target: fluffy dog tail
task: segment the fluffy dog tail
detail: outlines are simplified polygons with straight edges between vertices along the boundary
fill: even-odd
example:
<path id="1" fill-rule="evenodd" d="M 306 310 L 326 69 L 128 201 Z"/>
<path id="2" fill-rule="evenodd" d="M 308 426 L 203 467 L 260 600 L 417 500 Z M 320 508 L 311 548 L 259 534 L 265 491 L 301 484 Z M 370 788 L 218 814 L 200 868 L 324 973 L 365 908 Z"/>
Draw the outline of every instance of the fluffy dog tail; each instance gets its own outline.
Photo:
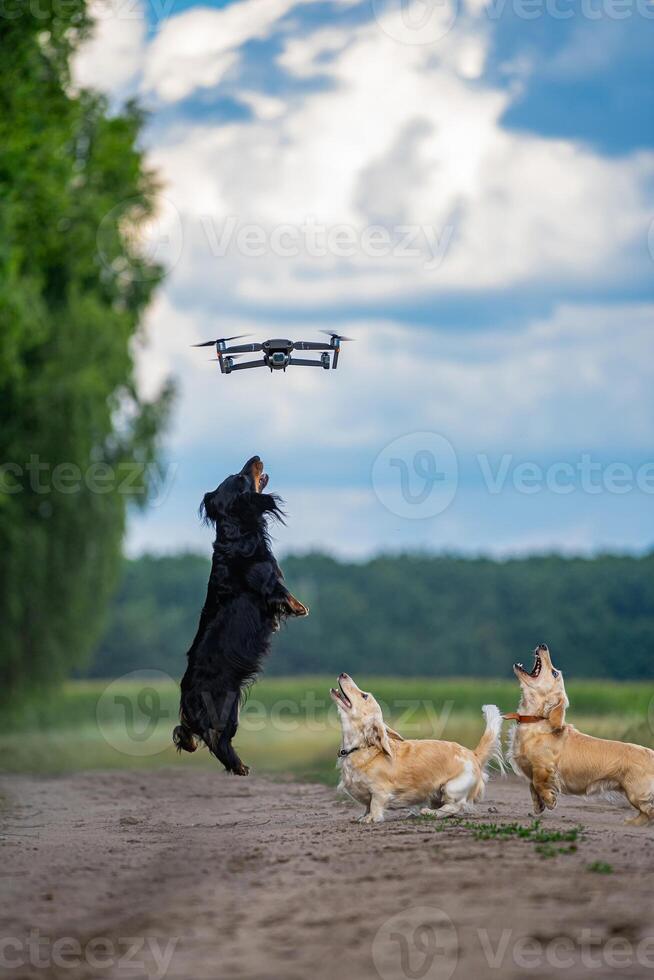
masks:
<path id="1" fill-rule="evenodd" d="M 505 766 L 501 742 L 502 716 L 497 705 L 484 705 L 482 709 L 486 722 L 486 728 L 474 752 L 483 770 L 491 760 L 495 761 L 503 773 L 505 770 Z"/>

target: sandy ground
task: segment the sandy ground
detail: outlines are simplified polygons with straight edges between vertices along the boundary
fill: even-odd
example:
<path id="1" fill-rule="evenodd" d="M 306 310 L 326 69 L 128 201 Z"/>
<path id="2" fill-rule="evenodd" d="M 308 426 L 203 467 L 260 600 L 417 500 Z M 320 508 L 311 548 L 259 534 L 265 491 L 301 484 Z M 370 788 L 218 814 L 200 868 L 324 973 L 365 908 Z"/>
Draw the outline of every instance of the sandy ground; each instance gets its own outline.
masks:
<path id="1" fill-rule="evenodd" d="M 352 822 L 359 809 L 323 786 L 230 777 L 218 772 L 167 770 L 148 773 L 87 773 L 51 778 L 11 777 L 3 779 L 2 859 L 3 922 L 0 961 L 2 975 L 18 978 L 163 977 L 185 980 L 309 980 L 400 980 L 498 977 L 654 977 L 654 830 L 623 827 L 624 809 L 603 803 L 565 799 L 545 823 L 564 830 L 582 822 L 586 832 L 576 852 L 544 859 L 524 840 L 476 840 L 469 829 L 394 816 L 385 825 L 370 827 Z M 516 780 L 495 778 L 474 820 L 530 821 L 527 787 Z M 593 861 L 609 862 L 614 873 L 600 874 L 586 870 Z"/>

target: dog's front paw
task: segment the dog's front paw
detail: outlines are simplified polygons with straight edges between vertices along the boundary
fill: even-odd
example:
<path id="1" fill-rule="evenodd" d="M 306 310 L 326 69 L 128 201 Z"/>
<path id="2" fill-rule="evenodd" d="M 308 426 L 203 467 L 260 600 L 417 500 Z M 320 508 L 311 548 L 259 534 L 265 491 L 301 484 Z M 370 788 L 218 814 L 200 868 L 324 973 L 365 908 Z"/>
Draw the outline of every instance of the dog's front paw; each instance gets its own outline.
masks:
<path id="1" fill-rule="evenodd" d="M 545 806 L 540 794 L 532 783 L 530 786 L 530 791 L 533 807 L 533 815 L 538 816 L 543 813 Z"/>
<path id="2" fill-rule="evenodd" d="M 641 812 L 634 816 L 629 817 L 624 820 L 624 824 L 637 827 L 649 825 L 650 819 L 647 814 Z"/>
<path id="3" fill-rule="evenodd" d="M 369 813 L 359 818 L 359 822 L 363 824 L 378 824 L 384 822 L 383 816 L 374 816 L 370 813 Z"/>
<path id="4" fill-rule="evenodd" d="M 556 808 L 557 802 L 557 797 L 554 793 L 548 792 L 542 793 L 542 801 L 544 805 L 547 809 L 552 810 Z"/>
<path id="5" fill-rule="evenodd" d="M 250 771 L 250 767 L 242 763 L 240 765 L 232 769 L 231 772 L 236 775 L 245 776 L 249 775 Z"/>

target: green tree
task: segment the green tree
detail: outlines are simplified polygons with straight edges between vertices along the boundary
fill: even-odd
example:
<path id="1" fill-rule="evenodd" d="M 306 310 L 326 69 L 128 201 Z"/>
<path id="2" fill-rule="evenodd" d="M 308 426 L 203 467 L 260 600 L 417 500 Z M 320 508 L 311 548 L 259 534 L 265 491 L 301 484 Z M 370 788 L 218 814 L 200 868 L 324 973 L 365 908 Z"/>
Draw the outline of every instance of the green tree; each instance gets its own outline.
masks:
<path id="1" fill-rule="evenodd" d="M 83 662 L 101 630 L 103 613 L 118 571 L 126 508 L 130 499 L 146 502 L 150 467 L 155 464 L 159 435 L 172 397 L 168 386 L 155 402 L 143 403 L 134 384 L 132 351 L 141 316 L 162 271 L 140 254 L 131 228 L 154 210 L 157 186 L 137 144 L 144 118 L 134 104 L 113 115 L 102 95 L 73 89 L 69 72 L 71 54 L 90 28 L 83 0 L 68 0 L 67 4 L 5 7 L 0 24 L 3 69 L 0 79 L 0 471 L 0 593 L 2 698 L 54 682 Z M 127 466 L 134 468 L 130 493 L 123 492 Z M 117 207 L 122 218 L 117 222 L 102 220 Z"/>
<path id="2" fill-rule="evenodd" d="M 289 588 L 311 607 L 308 619 L 290 623 L 275 636 L 272 655 L 265 668 L 267 674 L 338 674 L 341 670 L 363 675 L 510 677 L 512 661 L 530 661 L 530 652 L 538 642 L 547 642 L 568 678 L 653 679 L 652 656 L 654 649 L 654 553 L 640 557 L 600 556 L 591 559 L 551 556 L 504 561 L 421 555 L 382 556 L 363 563 L 342 562 L 319 554 L 286 557 L 282 562 Z M 120 587 L 113 600 L 107 629 L 100 642 L 89 672 L 96 677 L 109 677 L 135 669 L 158 668 L 180 677 L 203 602 L 209 565 L 208 556 L 184 555 L 126 560 Z"/>

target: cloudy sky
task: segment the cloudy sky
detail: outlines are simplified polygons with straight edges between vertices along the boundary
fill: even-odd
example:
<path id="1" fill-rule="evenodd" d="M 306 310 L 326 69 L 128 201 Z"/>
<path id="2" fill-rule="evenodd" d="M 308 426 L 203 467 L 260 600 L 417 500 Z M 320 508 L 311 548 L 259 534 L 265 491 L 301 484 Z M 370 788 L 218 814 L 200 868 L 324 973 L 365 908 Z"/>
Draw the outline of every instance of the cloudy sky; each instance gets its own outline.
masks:
<path id="1" fill-rule="evenodd" d="M 280 552 L 316 547 L 349 557 L 408 548 L 499 554 L 647 549 L 654 543 L 654 64 L 650 54 L 654 9 L 649 0 L 344 0 L 246 0 L 202 6 L 179 0 L 114 0 L 97 5 L 97 34 L 77 56 L 76 80 L 109 91 L 115 105 L 135 94 L 152 111 L 145 138 L 150 162 L 162 179 L 161 213 L 148 231 L 147 248 L 171 270 L 147 317 L 146 348 L 139 351 L 139 376 L 145 393 L 154 393 L 170 373 L 177 378 L 180 399 L 167 443 L 165 474 L 149 512 L 131 518 L 129 552 L 207 548 L 210 539 L 195 517 L 200 496 L 255 452 L 264 457 L 273 487 L 285 497 L 290 521 L 277 535 Z M 293 368 L 285 375 L 254 371 L 221 378 L 210 351 L 190 348 L 194 342 L 234 334 L 315 339 L 331 328 L 357 340 L 345 345 L 338 372 Z"/>

